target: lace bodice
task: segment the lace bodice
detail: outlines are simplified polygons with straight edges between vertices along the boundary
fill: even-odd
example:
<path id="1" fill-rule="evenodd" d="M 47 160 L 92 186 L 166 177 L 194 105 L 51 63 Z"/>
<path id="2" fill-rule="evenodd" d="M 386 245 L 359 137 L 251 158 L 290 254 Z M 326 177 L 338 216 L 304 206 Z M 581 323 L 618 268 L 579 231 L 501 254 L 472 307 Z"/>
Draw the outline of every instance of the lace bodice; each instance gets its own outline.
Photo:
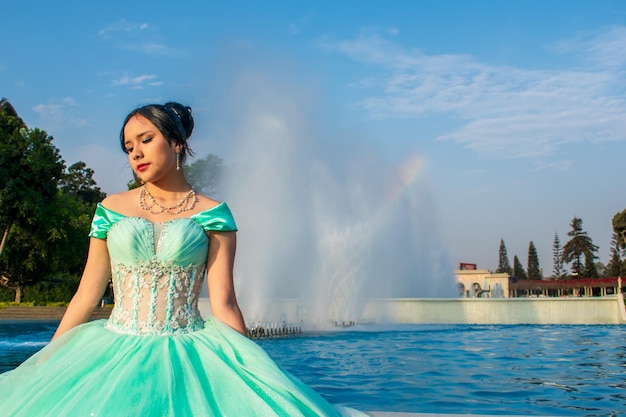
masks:
<path id="1" fill-rule="evenodd" d="M 109 210 L 99 204 L 92 225 L 91 237 L 106 238 L 111 261 L 112 279 L 115 298 L 115 306 L 105 326 L 110 330 L 121 333 L 144 335 L 185 333 L 201 329 L 204 324 L 197 305 L 205 273 L 209 241 L 206 231 L 233 231 L 237 230 L 230 211 L 225 203 L 187 218 L 180 218 L 161 223 L 154 223 L 140 217 L 127 217 Z"/>

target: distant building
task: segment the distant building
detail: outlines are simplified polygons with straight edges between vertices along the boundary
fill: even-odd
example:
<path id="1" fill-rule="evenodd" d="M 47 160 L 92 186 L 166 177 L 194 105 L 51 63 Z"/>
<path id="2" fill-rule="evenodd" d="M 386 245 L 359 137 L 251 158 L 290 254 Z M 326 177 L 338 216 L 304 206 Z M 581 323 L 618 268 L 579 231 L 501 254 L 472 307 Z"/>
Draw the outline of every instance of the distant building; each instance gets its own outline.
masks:
<path id="1" fill-rule="evenodd" d="M 519 280 L 504 273 L 494 273 L 485 269 L 477 269 L 475 264 L 461 263 L 455 273 L 459 292 L 459 298 L 502 298 L 525 297 L 564 297 L 568 296 L 575 297 L 605 296 L 620 293 L 626 293 L 626 286 L 621 277 L 564 279 L 560 280 L 549 279 L 537 280 Z"/>
<path id="2" fill-rule="evenodd" d="M 511 279 L 507 273 L 492 273 L 491 271 L 483 269 L 460 269 L 455 272 L 459 293 L 460 298 L 506 298 L 510 297 L 510 283 Z"/>

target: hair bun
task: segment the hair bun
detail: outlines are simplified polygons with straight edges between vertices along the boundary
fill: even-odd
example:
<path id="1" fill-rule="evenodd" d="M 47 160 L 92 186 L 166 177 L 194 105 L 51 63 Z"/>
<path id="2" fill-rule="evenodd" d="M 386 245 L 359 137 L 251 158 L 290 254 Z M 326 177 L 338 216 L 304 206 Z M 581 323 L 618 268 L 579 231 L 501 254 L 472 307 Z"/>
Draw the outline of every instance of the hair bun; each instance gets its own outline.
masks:
<path id="1" fill-rule="evenodd" d="M 165 108 L 169 110 L 174 114 L 176 123 L 181 128 L 181 134 L 182 132 L 187 140 L 190 137 L 193 131 L 194 127 L 194 120 L 192 115 L 192 111 L 191 107 L 182 105 L 182 104 L 175 102 L 168 102 L 164 104 Z"/>

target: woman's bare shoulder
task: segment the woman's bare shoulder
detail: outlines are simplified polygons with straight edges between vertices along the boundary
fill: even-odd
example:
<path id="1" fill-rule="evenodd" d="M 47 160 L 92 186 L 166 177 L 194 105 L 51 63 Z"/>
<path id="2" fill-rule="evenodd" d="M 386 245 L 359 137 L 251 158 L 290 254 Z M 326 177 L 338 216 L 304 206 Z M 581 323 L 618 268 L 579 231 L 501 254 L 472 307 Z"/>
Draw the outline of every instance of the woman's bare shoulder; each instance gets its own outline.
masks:
<path id="1" fill-rule="evenodd" d="M 106 208 L 119 213 L 127 213 L 130 211 L 134 211 L 134 209 L 137 204 L 137 199 L 138 189 L 126 191 L 119 193 L 113 194 L 109 196 L 102 200 L 101 204 Z"/>
<path id="2" fill-rule="evenodd" d="M 196 194 L 197 198 L 197 206 L 200 210 L 201 211 L 207 210 L 217 206 L 217 205 L 221 204 L 221 202 L 201 194 Z"/>

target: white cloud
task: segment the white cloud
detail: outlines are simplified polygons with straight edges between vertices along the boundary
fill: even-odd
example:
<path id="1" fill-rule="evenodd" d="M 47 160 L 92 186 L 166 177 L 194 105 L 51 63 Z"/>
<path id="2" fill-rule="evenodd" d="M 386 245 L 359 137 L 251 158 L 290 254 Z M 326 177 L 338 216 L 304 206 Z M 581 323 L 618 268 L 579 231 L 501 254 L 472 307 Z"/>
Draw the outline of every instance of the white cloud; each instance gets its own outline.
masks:
<path id="1" fill-rule="evenodd" d="M 573 55 L 583 60 L 592 62 L 599 66 L 610 68 L 622 67 L 626 62 L 626 27 L 622 26 L 614 26 L 607 29 L 583 33 L 572 39 L 557 42 L 551 47 L 555 52 Z"/>
<path id="2" fill-rule="evenodd" d="M 122 19 L 117 22 L 111 24 L 107 26 L 99 31 L 99 35 L 106 38 L 110 37 L 112 33 L 121 32 L 132 32 L 136 30 L 144 30 L 148 28 L 148 23 L 143 23 L 139 24 L 130 22 L 124 19 Z"/>
<path id="3" fill-rule="evenodd" d="M 357 61 L 373 65 L 383 73 L 379 76 L 366 78 L 351 85 L 373 92 L 359 103 L 374 118 L 421 118 L 443 113 L 455 116 L 464 122 L 460 127 L 441 135 L 438 139 L 454 141 L 478 152 L 500 157 L 534 157 L 550 155 L 566 143 L 586 141 L 626 140 L 626 102 L 620 92 L 624 91 L 626 62 L 626 27 L 614 27 L 602 33 L 558 44 L 553 48 L 561 53 L 576 51 L 585 64 L 573 69 L 538 70 L 485 64 L 474 57 L 465 55 L 427 55 L 418 50 L 410 50 L 377 35 L 368 35 L 345 41 L 322 43 L 322 47 L 345 54 Z"/>
<path id="4" fill-rule="evenodd" d="M 69 97 L 65 97 L 62 101 L 66 104 L 73 107 L 78 107 L 79 105 L 73 98 Z"/>
<path id="5" fill-rule="evenodd" d="M 167 46 L 162 44 L 149 42 L 141 42 L 137 43 L 129 43 L 122 46 L 123 48 L 128 50 L 141 52 L 147 55 L 156 55 L 174 57 L 180 57 L 186 55 L 186 51 L 173 48 Z"/>
<path id="6" fill-rule="evenodd" d="M 147 82 L 156 78 L 157 76 L 153 74 L 146 74 L 134 77 L 130 76 L 126 74 L 120 78 L 112 81 L 112 85 L 117 86 L 130 85 L 135 87 L 140 86 Z"/>
<path id="7" fill-rule="evenodd" d="M 103 37 L 107 37 L 110 33 L 122 31 L 127 32 L 132 30 L 133 25 L 125 21 L 126 20 L 121 20 L 104 28 L 99 31 L 99 35 Z"/>
<path id="8" fill-rule="evenodd" d="M 65 118 L 62 105 L 54 104 L 39 104 L 35 106 L 32 109 L 40 115 L 41 119 L 50 121 L 56 123 L 61 123 Z"/>
<path id="9" fill-rule="evenodd" d="M 186 50 L 172 48 L 154 40 L 162 38 L 158 34 L 158 28 L 149 26 L 148 23 L 134 23 L 123 19 L 106 27 L 98 32 L 103 39 L 110 40 L 114 39 L 119 42 L 117 46 L 123 49 L 139 52 L 148 55 L 155 55 L 175 57 L 186 56 Z"/>
<path id="10" fill-rule="evenodd" d="M 41 121 L 46 130 L 57 131 L 69 126 L 86 126 L 88 125 L 87 121 L 77 116 L 70 111 L 68 111 L 68 106 L 72 107 L 76 107 L 75 101 L 69 97 L 62 100 L 64 104 L 39 104 L 33 107 L 33 110 L 38 113 Z"/>
<path id="11" fill-rule="evenodd" d="M 549 170 L 564 171 L 568 171 L 574 166 L 575 162 L 574 160 L 562 160 L 558 161 L 553 161 L 545 163 L 537 164 L 531 171 L 533 172 Z"/>

